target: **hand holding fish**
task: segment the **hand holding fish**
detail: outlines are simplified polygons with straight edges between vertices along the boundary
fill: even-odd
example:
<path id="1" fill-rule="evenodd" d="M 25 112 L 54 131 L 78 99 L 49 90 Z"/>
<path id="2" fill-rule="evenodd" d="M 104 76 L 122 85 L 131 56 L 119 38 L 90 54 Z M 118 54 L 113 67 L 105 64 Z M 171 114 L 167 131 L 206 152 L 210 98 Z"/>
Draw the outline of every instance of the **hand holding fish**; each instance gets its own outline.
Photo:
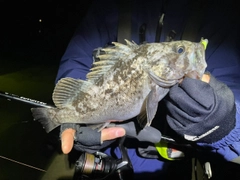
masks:
<path id="1" fill-rule="evenodd" d="M 87 75 L 87 81 L 79 79 L 67 78 L 63 78 L 57 83 L 53 93 L 53 100 L 56 108 L 31 108 L 35 120 L 41 122 L 46 131 L 49 132 L 60 125 L 67 124 L 81 124 L 81 131 L 67 130 L 62 135 L 62 147 L 65 153 L 69 152 L 73 145 L 73 139 L 84 131 L 92 131 L 93 134 L 87 133 L 93 137 L 98 137 L 99 142 L 125 135 L 121 129 L 118 135 L 119 129 L 105 129 L 100 133 L 93 135 L 95 131 L 88 127 L 82 127 L 82 125 L 101 124 L 103 128 L 113 121 L 108 120 L 122 121 L 125 130 L 129 128 L 128 134 L 135 137 L 146 140 L 149 134 L 154 134 L 146 141 L 155 142 L 156 138 L 161 138 L 161 132 L 150 126 L 158 108 L 158 104 L 166 95 L 171 87 L 181 82 L 183 78 L 187 77 L 195 79 L 201 79 L 207 65 L 205 61 L 205 51 L 207 40 L 202 40 L 198 43 L 186 41 L 178 41 L 162 43 L 153 43 L 138 45 L 133 42 L 126 41 L 126 45 L 118 43 L 112 43 L 116 46 L 109 48 L 103 48 L 104 54 L 97 56 L 101 60 L 94 63 L 90 71 Z M 136 130 L 134 124 L 124 123 L 125 122 L 137 116 L 138 123 L 142 129 L 138 134 L 131 130 Z M 81 135 L 75 142 L 85 140 Z M 99 149 L 100 145 L 96 147 Z M 105 137 L 106 132 L 107 138 Z"/>
<path id="2" fill-rule="evenodd" d="M 153 127 L 150 126 L 145 128 L 139 132 L 137 132 L 136 124 L 132 121 L 127 122 L 119 123 L 113 123 L 108 126 L 110 127 L 105 128 L 99 133 L 98 130 L 87 127 L 81 127 L 80 125 L 72 124 L 63 124 L 61 127 L 61 132 L 62 150 L 64 154 L 68 154 L 74 146 L 79 151 L 87 151 L 91 153 L 95 152 L 111 144 L 113 140 L 126 135 L 127 137 L 139 139 L 137 140 L 141 141 L 145 141 L 155 143 L 159 142 L 161 139 L 161 132 Z"/>
<path id="3" fill-rule="evenodd" d="M 133 125 L 131 124 L 130 123 L 133 123 L 131 121 L 128 126 L 126 125 L 127 123 L 125 123 L 125 125 L 122 124 L 122 126 L 106 128 L 102 130 L 100 134 L 101 140 L 99 141 L 103 142 L 108 140 L 112 140 L 123 136 L 127 134 L 129 136 L 133 136 L 137 137 L 137 136 L 137 135 L 132 132 L 134 132 Z M 68 128 L 68 129 L 63 130 L 61 135 L 62 149 L 62 150 L 64 154 L 68 154 L 71 150 L 73 147 L 74 143 L 74 139 L 76 131 L 76 130 L 72 128 Z M 161 138 L 161 134 L 157 134 L 155 131 L 155 129 L 151 129 L 151 133 L 144 137 L 149 137 L 149 135 L 153 135 L 155 136 L 155 140 L 153 137 L 150 137 L 148 141 L 150 141 L 154 142 L 154 141 L 158 142 Z M 210 81 L 210 77 L 208 74 L 204 74 L 202 77 L 202 81 L 207 83 Z M 138 137 L 138 139 L 143 140 L 145 140 L 141 137 Z M 141 132 L 138 136 L 142 136 L 140 135 L 144 133 L 142 133 Z M 87 137 L 89 135 L 89 131 L 88 130 L 88 134 Z"/>
<path id="4" fill-rule="evenodd" d="M 235 119 L 236 110 L 233 92 L 229 89 L 227 85 L 219 81 L 209 73 L 207 73 L 203 76 L 202 81 L 195 80 L 190 78 L 186 78 L 178 85 L 173 86 L 170 91 L 168 95 L 165 99 L 165 104 L 168 110 L 166 118 L 169 126 L 179 135 L 185 139 L 189 141 L 194 141 L 204 143 L 212 143 L 218 141 L 227 135 L 234 127 L 236 118 Z"/>
<path id="5" fill-rule="evenodd" d="M 71 129 L 66 129 L 66 130 L 62 132 L 61 136 L 61 140 L 62 144 L 61 145 L 62 151 L 64 154 L 68 154 L 72 149 L 74 144 L 74 139 L 76 131 L 75 129 L 69 128 Z M 99 132 L 101 135 L 100 134 L 101 140 L 99 141 L 103 142 L 109 140 L 111 140 L 124 136 L 126 132 L 125 131 L 123 128 L 119 127 L 112 127 L 110 128 L 106 128 Z"/>

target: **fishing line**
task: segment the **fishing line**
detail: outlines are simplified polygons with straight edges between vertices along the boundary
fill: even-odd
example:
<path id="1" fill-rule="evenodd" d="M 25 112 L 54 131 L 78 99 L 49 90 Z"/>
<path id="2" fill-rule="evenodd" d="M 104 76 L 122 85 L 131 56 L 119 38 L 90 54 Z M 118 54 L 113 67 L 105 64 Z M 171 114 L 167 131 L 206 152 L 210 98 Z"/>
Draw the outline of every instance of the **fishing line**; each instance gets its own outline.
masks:
<path id="1" fill-rule="evenodd" d="M 43 172 L 48 172 L 46 170 L 32 166 L 18 161 L 5 157 L 0 155 L 0 158 L 13 162 L 27 167 L 37 170 Z"/>

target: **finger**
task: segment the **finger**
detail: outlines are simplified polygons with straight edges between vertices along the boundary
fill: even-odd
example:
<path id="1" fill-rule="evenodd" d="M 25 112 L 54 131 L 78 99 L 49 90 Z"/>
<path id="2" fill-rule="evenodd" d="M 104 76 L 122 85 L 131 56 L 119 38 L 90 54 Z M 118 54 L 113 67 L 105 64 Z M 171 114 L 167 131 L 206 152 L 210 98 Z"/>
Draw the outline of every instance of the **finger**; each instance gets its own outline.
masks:
<path id="1" fill-rule="evenodd" d="M 210 81 L 210 75 L 208 74 L 203 74 L 202 79 L 200 79 L 204 82 L 209 83 Z"/>
<path id="2" fill-rule="evenodd" d="M 63 131 L 61 135 L 61 145 L 62 151 L 64 154 L 68 154 L 72 149 L 73 148 L 74 138 L 75 130 L 73 129 L 67 129 Z"/>
<path id="3" fill-rule="evenodd" d="M 132 121 L 128 123 L 124 123 L 117 126 L 119 127 L 119 126 L 125 129 L 127 136 L 131 137 L 136 138 L 140 141 L 145 141 L 154 143 L 158 143 L 161 139 L 162 136 L 160 131 L 159 130 L 155 128 L 150 126 L 146 127 L 140 131 L 138 132 L 136 129 L 135 123 Z"/>
<path id="4" fill-rule="evenodd" d="M 102 143 L 103 141 L 116 139 L 116 138 L 124 136 L 126 133 L 125 129 L 124 129 L 120 127 L 111 127 L 109 128 L 103 129 L 101 132 L 101 139 Z"/>

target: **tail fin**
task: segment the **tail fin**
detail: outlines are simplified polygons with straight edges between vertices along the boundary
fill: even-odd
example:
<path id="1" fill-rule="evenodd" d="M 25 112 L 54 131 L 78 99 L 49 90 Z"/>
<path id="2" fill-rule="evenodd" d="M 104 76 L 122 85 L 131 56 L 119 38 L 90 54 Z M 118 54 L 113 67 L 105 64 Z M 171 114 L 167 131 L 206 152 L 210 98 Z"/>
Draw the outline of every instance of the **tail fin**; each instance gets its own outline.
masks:
<path id="1" fill-rule="evenodd" d="M 53 112 L 54 112 L 53 108 L 32 108 L 31 111 L 34 118 L 34 120 L 39 121 L 42 125 L 46 132 L 48 133 L 54 129 L 58 126 L 61 124 L 57 123 L 57 121 L 55 121 L 51 120 L 51 117 L 55 117 L 52 113 Z M 51 114 L 50 113 L 51 110 Z"/>

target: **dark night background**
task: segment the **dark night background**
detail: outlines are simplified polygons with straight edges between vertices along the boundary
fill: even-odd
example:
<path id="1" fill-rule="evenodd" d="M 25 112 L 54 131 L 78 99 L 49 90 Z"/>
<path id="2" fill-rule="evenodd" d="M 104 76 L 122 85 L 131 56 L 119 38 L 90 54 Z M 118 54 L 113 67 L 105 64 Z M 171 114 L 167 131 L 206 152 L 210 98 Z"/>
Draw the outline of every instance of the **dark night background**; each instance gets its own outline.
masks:
<path id="1" fill-rule="evenodd" d="M 47 62 L 58 63 L 60 58 L 76 27 L 81 20 L 81 19 L 85 14 L 91 1 L 92 0 L 82 0 L 66 2 L 54 1 L 55 0 L 39 1 L 22 0 L 16 1 L 9 1 L 5 0 L 0 2 L 0 52 L 1 56 L 5 57 L 5 61 L 15 55 L 24 66 L 34 63 L 41 63 L 42 61 Z M 40 24 L 39 19 L 43 20 Z M 25 62 L 28 57 L 29 61 Z"/>
<path id="2" fill-rule="evenodd" d="M 60 59 L 64 52 L 66 47 L 76 28 L 87 11 L 92 0 L 65 1 L 65 2 L 52 0 L 40 1 L 20 0 L 16 1 L 0 0 L 0 92 L 6 92 L 45 102 L 51 102 L 51 96 Z M 30 110 L 32 106 L 18 101 L 8 101 L 0 96 L 0 180 L 22 179 L 26 180 L 45 179 L 70 179 L 73 171 L 68 168 L 66 164 L 66 158 L 58 151 L 52 154 L 52 147 L 48 145 L 56 141 L 51 135 L 47 135 L 38 122 L 33 121 Z M 44 172 L 19 164 L 19 162 L 39 168 L 48 171 Z M 42 22 L 38 22 L 41 18 Z"/>

